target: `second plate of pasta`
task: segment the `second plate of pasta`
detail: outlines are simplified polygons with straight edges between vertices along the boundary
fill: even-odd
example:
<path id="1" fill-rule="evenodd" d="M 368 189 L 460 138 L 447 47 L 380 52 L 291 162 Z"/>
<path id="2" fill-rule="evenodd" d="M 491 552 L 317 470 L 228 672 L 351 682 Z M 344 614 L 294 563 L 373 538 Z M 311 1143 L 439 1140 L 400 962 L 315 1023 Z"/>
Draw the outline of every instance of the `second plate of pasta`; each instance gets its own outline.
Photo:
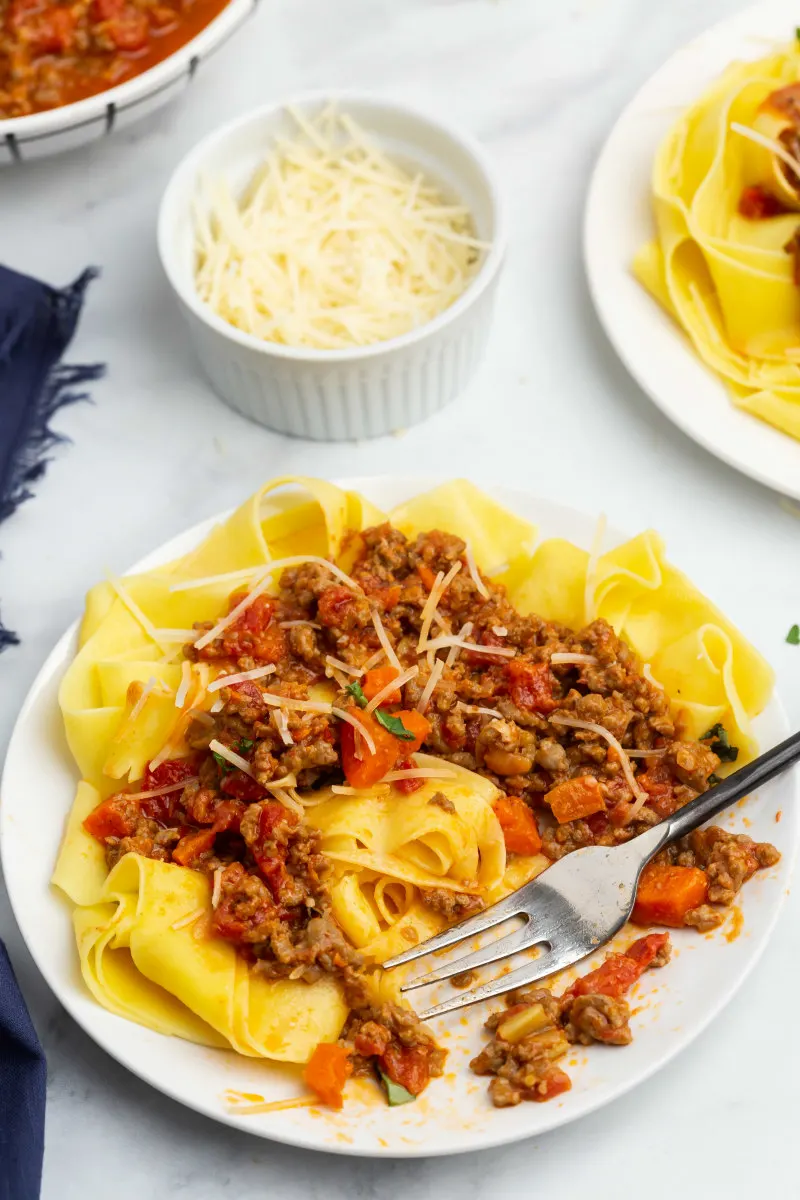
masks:
<path id="1" fill-rule="evenodd" d="M 603 327 L 621 359 L 645 392 L 677 426 L 711 453 L 751 477 L 790 496 L 800 497 L 800 304 L 792 245 L 800 218 L 800 197 L 793 194 L 792 155 L 786 148 L 795 117 L 780 111 L 800 77 L 800 43 L 796 40 L 797 13 L 789 0 L 769 0 L 711 29 L 676 54 L 645 85 L 619 119 L 598 160 L 588 195 L 584 233 L 584 250 L 590 290 Z"/>
<path id="2" fill-rule="evenodd" d="M 581 844 L 620 842 L 660 818 L 788 732 L 768 664 L 740 632 L 672 563 L 654 530 L 626 538 L 585 515 L 505 489 L 483 492 L 464 480 L 365 479 L 342 483 L 292 477 L 270 481 L 239 507 L 163 546 L 130 573 L 92 586 L 81 624 L 67 631 L 45 664 L 19 716 L 2 781 L 0 848 L 11 902 L 30 951 L 60 1001 L 98 1044 L 153 1086 L 210 1117 L 261 1136 L 309 1148 L 379 1157 L 458 1153 L 528 1137 L 579 1117 L 639 1083 L 692 1041 L 724 1005 L 759 958 L 783 902 L 798 832 L 794 780 L 778 779 L 642 881 L 634 920 L 608 948 L 510 1008 L 479 1005 L 424 1027 L 399 1002 L 398 975 L 379 964 L 481 905 L 490 904 Z M 454 995 L 452 983 L 428 991 L 424 1006 Z M 631 1009 L 620 990 L 620 971 L 637 992 Z"/>

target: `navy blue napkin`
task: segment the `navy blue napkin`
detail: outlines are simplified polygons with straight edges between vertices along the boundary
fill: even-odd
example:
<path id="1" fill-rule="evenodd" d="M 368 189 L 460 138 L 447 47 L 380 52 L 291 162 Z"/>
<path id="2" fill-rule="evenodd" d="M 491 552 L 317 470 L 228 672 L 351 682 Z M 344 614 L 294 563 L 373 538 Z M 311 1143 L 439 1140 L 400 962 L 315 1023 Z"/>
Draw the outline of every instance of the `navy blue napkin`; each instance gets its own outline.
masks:
<path id="1" fill-rule="evenodd" d="M 31 497 L 30 487 L 46 470 L 48 450 L 66 439 L 48 429 L 53 414 L 64 405 L 86 398 L 86 393 L 74 390 L 104 374 L 102 365 L 66 366 L 60 361 L 75 332 L 86 288 L 98 272 L 88 269 L 71 285 L 61 290 L 0 266 L 0 521 L 10 515 L 22 501 Z M 0 651 L 19 639 L 0 624 Z"/>
<path id="2" fill-rule="evenodd" d="M 87 286 L 97 272 L 88 270 L 62 291 L 0 266 L 0 522 L 12 513 L 21 502 L 31 497 L 31 485 L 44 474 L 49 450 L 64 438 L 49 430 L 49 420 L 60 407 L 86 397 L 79 387 L 104 373 L 101 365 L 67 366 L 60 361 L 75 332 Z M 37 1200 L 40 1190 L 44 1133 L 46 1062 L 4 946 L 0 940 L 0 1200 Z M 0 625 L 0 651 L 19 639 Z"/>
<path id="3" fill-rule="evenodd" d="M 43 1053 L 17 984 L 5 947 L 0 940 L 0 1200 L 38 1200 L 40 1189 L 44 1134 L 46 1067 Z"/>

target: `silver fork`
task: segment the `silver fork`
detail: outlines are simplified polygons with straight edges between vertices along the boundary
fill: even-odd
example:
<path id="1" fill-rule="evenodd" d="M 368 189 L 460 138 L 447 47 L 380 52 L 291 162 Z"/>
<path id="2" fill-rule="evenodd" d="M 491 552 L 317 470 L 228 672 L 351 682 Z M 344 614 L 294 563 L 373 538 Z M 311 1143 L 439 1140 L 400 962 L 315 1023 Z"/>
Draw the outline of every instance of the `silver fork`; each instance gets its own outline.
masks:
<path id="1" fill-rule="evenodd" d="M 495 963 L 519 952 L 541 946 L 537 958 L 493 980 L 419 1013 L 426 1020 L 535 982 L 574 963 L 601 947 L 626 923 L 633 908 L 639 877 L 644 866 L 661 848 L 681 838 L 752 791 L 788 769 L 800 759 L 800 733 L 797 733 L 703 794 L 655 827 L 617 847 L 586 847 L 570 853 L 533 880 L 487 910 L 384 962 L 384 968 L 396 967 L 453 946 L 515 918 L 523 920 L 523 925 L 487 946 L 405 984 L 400 990 L 406 992 L 448 979 L 463 972 Z"/>

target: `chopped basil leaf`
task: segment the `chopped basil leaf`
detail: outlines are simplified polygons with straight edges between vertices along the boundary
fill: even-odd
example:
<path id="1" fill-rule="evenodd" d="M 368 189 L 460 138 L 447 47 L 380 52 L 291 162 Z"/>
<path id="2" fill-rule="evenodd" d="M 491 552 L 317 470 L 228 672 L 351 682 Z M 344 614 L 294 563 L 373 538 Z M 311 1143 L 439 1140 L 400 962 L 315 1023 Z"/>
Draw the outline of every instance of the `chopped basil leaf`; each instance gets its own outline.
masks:
<path id="1" fill-rule="evenodd" d="M 243 737 L 238 740 L 237 745 L 238 748 L 243 754 L 251 750 L 255 743 L 253 739 Z"/>
<path id="2" fill-rule="evenodd" d="M 379 1069 L 379 1074 L 386 1091 L 388 1104 L 390 1106 L 397 1106 L 411 1102 L 416 1100 L 416 1097 L 401 1085 L 394 1081 Z"/>
<path id="3" fill-rule="evenodd" d="M 790 628 L 785 640 L 789 645 L 800 645 L 800 626 L 797 623 Z"/>
<path id="4" fill-rule="evenodd" d="M 380 725 L 400 740 L 409 741 L 415 740 L 415 734 L 407 729 L 404 725 L 401 718 L 392 715 L 379 708 L 374 713 L 377 720 Z"/>
<path id="5" fill-rule="evenodd" d="M 364 693 L 361 685 L 357 680 L 346 687 L 345 691 L 356 703 L 362 709 L 367 707 L 368 701 Z"/>
<path id="6" fill-rule="evenodd" d="M 699 739 L 704 742 L 711 741 L 710 749 L 724 762 L 735 762 L 739 754 L 739 748 L 731 745 L 727 731 L 721 723 L 716 723 Z"/>
<path id="7" fill-rule="evenodd" d="M 707 783 L 711 786 L 716 786 L 722 782 L 722 778 L 715 773 L 711 773 L 708 777 Z"/>
<path id="8" fill-rule="evenodd" d="M 800 40 L 800 27 L 795 28 L 795 36 L 797 40 Z"/>
<path id="9" fill-rule="evenodd" d="M 226 774 L 234 769 L 233 765 L 225 758 L 217 752 L 212 752 L 215 761 L 222 774 Z"/>

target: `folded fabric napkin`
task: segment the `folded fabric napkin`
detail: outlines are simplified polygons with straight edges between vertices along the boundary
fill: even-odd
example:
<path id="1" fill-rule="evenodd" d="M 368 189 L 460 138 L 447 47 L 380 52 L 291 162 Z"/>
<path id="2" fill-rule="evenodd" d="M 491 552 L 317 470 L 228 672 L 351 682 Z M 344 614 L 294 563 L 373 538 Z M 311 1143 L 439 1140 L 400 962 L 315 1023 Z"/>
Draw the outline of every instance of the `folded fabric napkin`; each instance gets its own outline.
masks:
<path id="1" fill-rule="evenodd" d="M 48 422 L 60 407 L 87 397 L 74 389 L 103 375 L 102 365 L 64 366 L 60 360 L 75 331 L 87 286 L 98 272 L 88 269 L 71 285 L 61 291 L 0 265 L 0 521 L 11 514 L 21 502 L 31 496 L 30 485 L 42 476 L 48 461 L 46 454 L 54 445 L 67 439 L 49 430 Z M 4 629 L 0 621 L 0 650 L 17 641 L 16 635 Z"/>
<path id="2" fill-rule="evenodd" d="M 43 1149 L 46 1072 L 44 1055 L 17 984 L 5 947 L 0 941 L 0 1200 L 35 1200 L 39 1197 Z"/>
<path id="3" fill-rule="evenodd" d="M 75 331 L 86 288 L 96 272 L 88 269 L 69 287 L 59 290 L 0 266 L 0 521 L 11 514 L 22 501 L 31 497 L 30 487 L 45 472 L 48 450 L 65 439 L 49 430 L 49 420 L 61 406 L 86 397 L 74 389 L 104 373 L 100 365 L 66 367 L 60 360 Z M 0 1200 L 37 1200 L 40 1191 L 44 1130 L 46 1067 L 44 1056 L 5 949 L 0 940 Z M 19 639 L 0 625 L 0 651 Z"/>

